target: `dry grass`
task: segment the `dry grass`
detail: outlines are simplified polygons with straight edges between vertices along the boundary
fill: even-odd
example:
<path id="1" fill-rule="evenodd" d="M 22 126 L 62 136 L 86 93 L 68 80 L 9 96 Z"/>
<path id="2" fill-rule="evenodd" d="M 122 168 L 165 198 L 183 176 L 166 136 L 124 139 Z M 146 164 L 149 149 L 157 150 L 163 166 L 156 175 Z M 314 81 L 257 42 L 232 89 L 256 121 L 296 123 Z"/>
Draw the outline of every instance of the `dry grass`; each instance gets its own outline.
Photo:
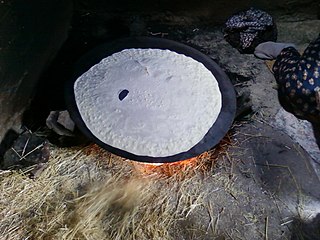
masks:
<path id="1" fill-rule="evenodd" d="M 195 208 L 204 206 L 207 193 L 201 184 L 206 172 L 211 174 L 211 169 L 215 160 L 225 147 L 224 143 L 218 151 L 209 152 L 192 161 L 177 165 L 164 165 L 150 168 L 115 156 L 104 151 L 95 145 L 91 145 L 84 148 L 62 149 L 52 148 L 48 166 L 34 179 L 30 179 L 25 172 L 0 172 L 0 185 L 1 189 L 0 204 L 0 239 L 7 239 L 139 239 L 173 239 L 177 233 L 176 228 L 186 221 Z M 204 226 L 204 232 L 210 226 Z"/>

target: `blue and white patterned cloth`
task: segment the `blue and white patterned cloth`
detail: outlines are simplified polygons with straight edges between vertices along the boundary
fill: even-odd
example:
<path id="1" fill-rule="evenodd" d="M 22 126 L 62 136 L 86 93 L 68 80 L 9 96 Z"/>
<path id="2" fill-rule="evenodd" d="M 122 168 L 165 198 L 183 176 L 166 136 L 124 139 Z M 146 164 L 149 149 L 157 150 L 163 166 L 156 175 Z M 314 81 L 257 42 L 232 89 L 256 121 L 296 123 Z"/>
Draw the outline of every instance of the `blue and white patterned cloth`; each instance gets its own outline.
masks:
<path id="1" fill-rule="evenodd" d="M 252 53 L 257 45 L 263 42 L 268 41 L 276 41 L 277 35 L 277 31 L 272 17 L 267 13 L 261 10 L 253 8 L 247 9 L 249 10 L 239 12 L 228 18 L 225 24 L 224 35 L 226 39 L 233 47 L 237 48 L 240 52 L 247 53 Z"/>
<path id="2" fill-rule="evenodd" d="M 295 48 L 291 47 L 283 49 L 277 58 L 273 68 L 274 75 L 279 85 L 279 98 L 285 109 L 300 118 L 315 122 L 320 123 L 320 34 L 317 39 L 309 45 L 301 56 Z"/>

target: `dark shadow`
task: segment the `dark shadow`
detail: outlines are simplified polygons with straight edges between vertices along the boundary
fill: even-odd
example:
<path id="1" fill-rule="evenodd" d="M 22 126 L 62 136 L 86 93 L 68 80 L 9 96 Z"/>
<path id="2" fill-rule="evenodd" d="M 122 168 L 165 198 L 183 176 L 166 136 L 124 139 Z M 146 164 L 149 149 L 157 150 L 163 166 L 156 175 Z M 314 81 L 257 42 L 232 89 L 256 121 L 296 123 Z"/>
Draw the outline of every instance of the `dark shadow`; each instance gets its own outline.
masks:
<path id="1" fill-rule="evenodd" d="M 6 134 L 4 138 L 0 144 L 0 167 L 2 170 L 2 165 L 5 152 L 11 148 L 15 140 L 18 138 L 19 134 L 14 131 L 15 130 L 10 129 Z"/>
<path id="2" fill-rule="evenodd" d="M 29 108 L 25 113 L 23 117 L 23 125 L 32 131 L 36 131 L 45 125 L 45 121 L 48 116 L 50 111 L 57 110 L 65 110 L 66 108 L 64 94 L 65 83 L 71 78 L 74 72 L 74 64 L 87 52 L 99 44 L 113 40 L 117 38 L 129 36 L 130 30 L 124 21 L 118 18 L 101 19 L 97 16 L 82 16 L 75 13 L 73 18 L 72 29 L 69 33 L 69 37 L 60 50 L 50 66 L 48 68 L 42 75 L 38 82 L 33 100 Z"/>
<path id="3" fill-rule="evenodd" d="M 300 219 L 296 218 L 291 225 L 292 229 L 291 228 L 292 233 L 291 240 L 320 240 L 320 214 L 317 214 L 317 215 L 312 221 L 308 222 L 306 222 Z"/>
<path id="4" fill-rule="evenodd" d="M 320 150 L 320 124 L 316 123 L 314 123 L 312 124 L 313 128 L 314 136 L 315 136 L 317 144 Z"/>
<path id="5" fill-rule="evenodd" d="M 46 137 L 49 142 L 59 147 L 70 147 L 83 145 L 84 146 L 90 143 L 90 141 L 87 137 L 83 135 L 81 131 L 76 127 L 73 133 L 75 135 L 70 137 L 68 136 L 63 136 L 59 135 L 53 131 L 50 131 L 47 135 Z"/>

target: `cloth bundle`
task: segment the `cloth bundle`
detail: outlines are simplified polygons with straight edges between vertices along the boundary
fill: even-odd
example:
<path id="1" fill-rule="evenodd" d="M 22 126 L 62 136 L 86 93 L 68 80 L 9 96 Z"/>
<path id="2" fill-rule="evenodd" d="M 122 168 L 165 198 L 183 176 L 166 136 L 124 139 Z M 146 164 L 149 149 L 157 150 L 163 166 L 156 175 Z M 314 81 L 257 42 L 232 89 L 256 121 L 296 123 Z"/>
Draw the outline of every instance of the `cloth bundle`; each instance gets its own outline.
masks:
<path id="1" fill-rule="evenodd" d="M 277 37 L 277 29 L 272 17 L 267 13 L 258 9 L 251 8 L 247 10 L 239 12 L 235 14 L 228 19 L 225 24 L 224 35 L 225 39 L 234 47 L 238 49 L 242 53 L 253 53 L 255 48 L 262 42 L 271 41 L 276 41 Z"/>

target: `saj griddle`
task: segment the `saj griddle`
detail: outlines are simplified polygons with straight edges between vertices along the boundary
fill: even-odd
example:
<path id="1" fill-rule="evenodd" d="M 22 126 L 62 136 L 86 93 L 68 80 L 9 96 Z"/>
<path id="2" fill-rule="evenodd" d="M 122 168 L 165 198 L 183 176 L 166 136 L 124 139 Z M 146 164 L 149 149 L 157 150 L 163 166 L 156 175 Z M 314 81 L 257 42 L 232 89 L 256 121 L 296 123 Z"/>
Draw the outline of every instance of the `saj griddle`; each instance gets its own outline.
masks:
<path id="1" fill-rule="evenodd" d="M 134 37 L 130 38 L 120 39 L 100 45 L 87 53 L 75 64 L 73 77 L 66 85 L 66 96 L 67 107 L 72 119 L 80 130 L 91 140 L 110 152 L 125 158 L 137 161 L 149 163 L 167 163 L 179 161 L 195 157 L 200 154 L 211 149 L 217 145 L 226 134 L 231 126 L 234 119 L 236 108 L 236 100 L 234 88 L 226 74 L 223 71 L 210 57 L 191 47 L 174 41 L 160 38 L 148 37 Z M 159 154 L 138 154 L 127 147 L 125 140 L 123 147 L 120 141 L 116 147 L 107 143 L 100 137 L 92 131 L 92 126 L 88 126 L 88 118 L 79 107 L 79 97 L 75 92 L 75 82 L 81 77 L 83 78 L 88 71 L 102 60 L 126 49 L 153 49 L 168 50 L 189 57 L 202 64 L 206 69 L 210 71 L 217 81 L 219 90 L 221 94 L 221 107 L 216 120 L 200 140 L 188 149 L 177 150 L 172 154 L 167 155 Z M 125 101 L 130 98 L 131 90 L 124 87 L 114 96 L 122 104 L 126 104 Z M 107 131 L 112 134 L 113 128 L 107 125 L 109 123 L 98 122 L 100 128 L 111 128 Z M 137 139 L 143 140 L 143 136 L 151 138 L 145 131 L 141 131 L 141 136 L 136 132 Z M 108 93 L 112 89 L 105 86 L 105 89 L 99 89 L 99 91 Z M 124 74 L 133 75 L 129 69 L 127 73 L 122 72 L 118 74 Z M 153 121 L 152 116 L 146 116 L 147 121 Z M 112 104 L 112 101 L 105 100 L 104 104 Z M 94 110 L 89 107 L 89 111 L 101 111 L 101 109 Z M 106 76 L 111 69 L 105 69 Z M 85 92 L 82 97 L 90 96 Z M 172 99 L 180 99 L 176 96 L 172 96 Z M 95 116 L 99 116 L 99 113 L 93 112 Z M 127 114 L 128 120 L 130 122 L 130 114 Z M 99 98 L 99 101 L 104 101 L 104 98 Z M 171 95 L 166 92 L 167 97 Z M 190 81 L 190 88 L 193 82 Z M 108 116 L 108 120 L 113 116 Z M 187 127 L 183 131 L 188 131 Z M 154 134 L 151 130 L 149 134 Z M 169 140 L 167 144 L 172 144 Z M 157 92 L 152 89 L 153 93 Z M 158 94 L 162 94 L 160 90 Z M 188 126 L 188 122 L 184 125 Z M 139 88 L 139 85 L 134 88 Z"/>

